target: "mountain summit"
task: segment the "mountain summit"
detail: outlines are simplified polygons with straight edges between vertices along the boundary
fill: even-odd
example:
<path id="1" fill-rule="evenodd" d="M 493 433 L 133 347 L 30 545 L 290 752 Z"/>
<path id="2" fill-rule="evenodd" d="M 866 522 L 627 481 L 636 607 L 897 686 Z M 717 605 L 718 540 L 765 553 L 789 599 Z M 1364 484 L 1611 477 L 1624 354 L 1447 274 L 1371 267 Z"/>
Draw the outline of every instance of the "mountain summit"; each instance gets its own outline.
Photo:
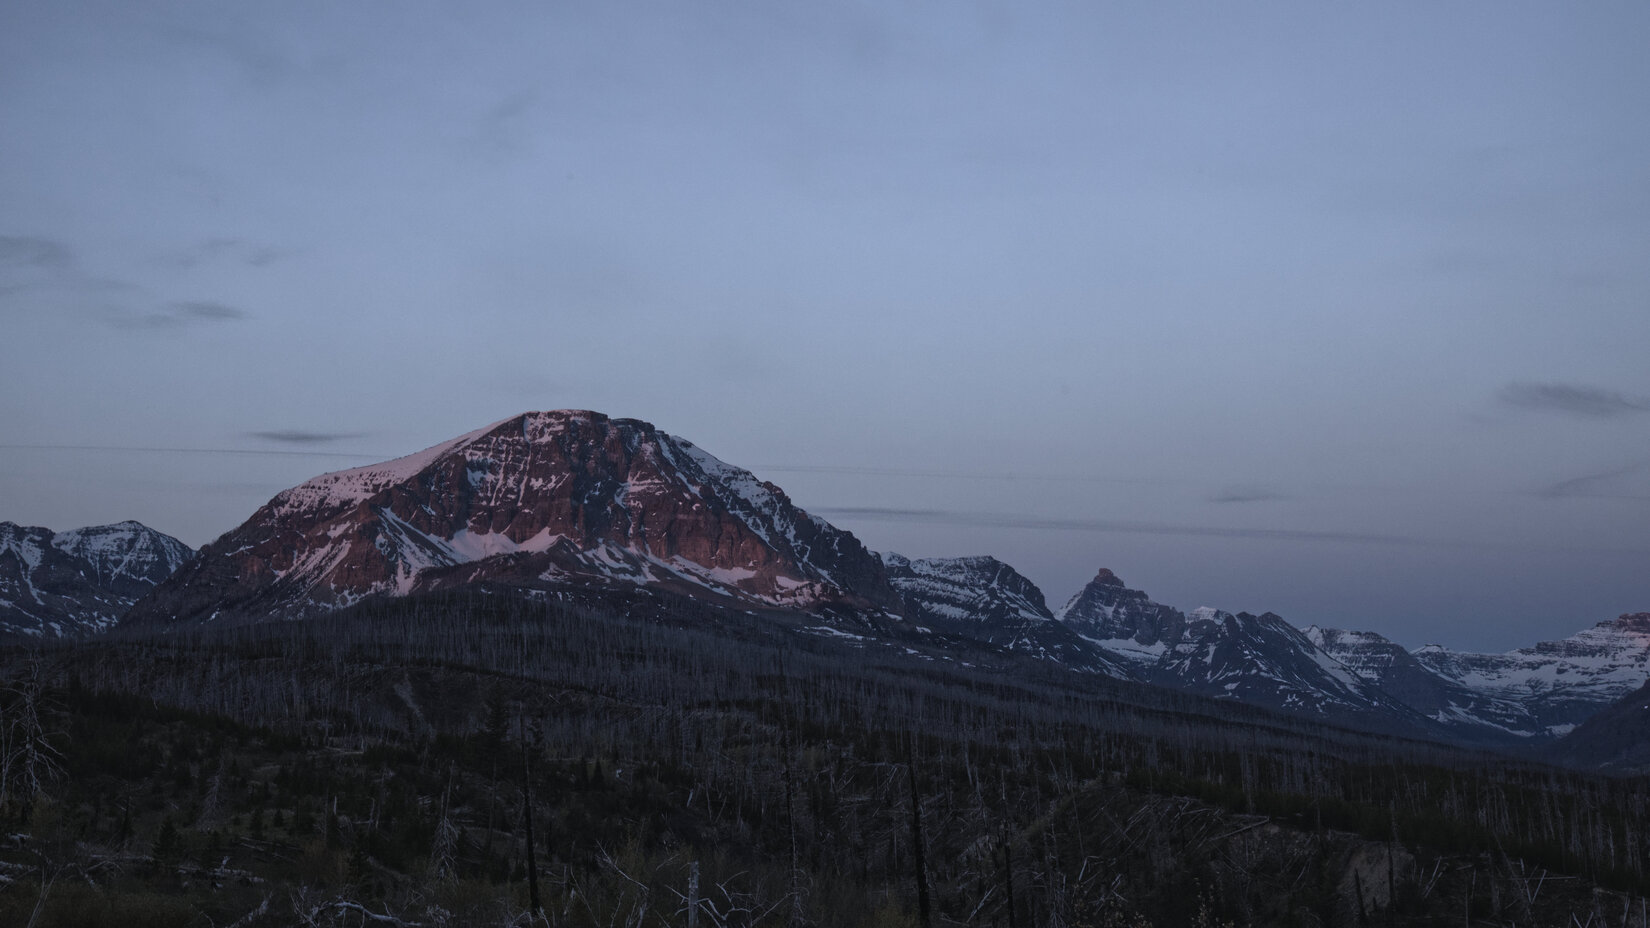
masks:
<path id="1" fill-rule="evenodd" d="M 36 637 L 69 637 L 108 629 L 136 601 L 187 561 L 193 552 L 180 541 L 134 521 L 55 532 L 49 529 L 0 522 L 0 633 Z"/>
<path id="2" fill-rule="evenodd" d="M 400 595 L 484 582 L 524 585 L 650 586 L 756 606 L 810 609 L 830 604 L 897 613 L 902 604 L 879 559 L 850 534 L 795 507 L 781 489 L 643 421 L 576 409 L 521 414 L 408 456 L 375 465 L 322 475 L 277 495 L 240 526 L 205 547 L 194 561 L 132 609 L 132 622 L 200 621 L 313 614 L 377 595 Z"/>

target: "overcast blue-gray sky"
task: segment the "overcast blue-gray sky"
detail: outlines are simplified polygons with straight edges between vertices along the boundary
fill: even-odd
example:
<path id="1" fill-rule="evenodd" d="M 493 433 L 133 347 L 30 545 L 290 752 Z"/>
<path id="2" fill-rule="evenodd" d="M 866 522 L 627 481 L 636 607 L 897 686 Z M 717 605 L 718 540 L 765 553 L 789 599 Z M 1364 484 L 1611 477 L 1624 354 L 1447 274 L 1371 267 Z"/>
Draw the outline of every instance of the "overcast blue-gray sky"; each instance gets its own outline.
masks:
<path id="1" fill-rule="evenodd" d="M 0 519 L 65 528 L 133 517 L 197 546 L 234 526 L 276 491 L 320 472 L 405 453 L 526 409 L 579 407 L 650 420 L 770 479 L 876 548 L 918 556 L 993 553 L 1022 569 L 1059 605 L 1102 565 L 1169 604 L 1277 611 L 1292 621 L 1379 630 L 1404 643 L 1507 649 L 1650 605 L 1650 4 L 1630 3 L 1135 4 L 953 3 L 63 3 L 0 2 Z"/>

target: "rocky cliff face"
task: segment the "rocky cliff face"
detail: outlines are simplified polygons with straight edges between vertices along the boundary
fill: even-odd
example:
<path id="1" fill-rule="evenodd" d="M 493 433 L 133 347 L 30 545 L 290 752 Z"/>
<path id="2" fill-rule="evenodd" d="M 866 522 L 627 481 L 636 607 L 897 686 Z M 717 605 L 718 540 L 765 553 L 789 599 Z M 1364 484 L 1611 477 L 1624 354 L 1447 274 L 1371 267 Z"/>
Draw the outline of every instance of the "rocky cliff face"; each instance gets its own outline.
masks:
<path id="1" fill-rule="evenodd" d="M 194 553 L 180 541 L 133 521 L 55 533 L 48 529 L 0 522 L 0 634 L 40 637 L 69 637 L 108 629 L 137 600 L 177 570 Z"/>
<path id="2" fill-rule="evenodd" d="M 891 552 L 882 555 L 889 579 L 904 601 L 906 615 L 919 626 L 944 634 L 982 641 L 1006 650 L 1061 663 L 1082 670 L 1126 678 L 1132 676 L 1126 665 L 1109 657 L 1055 620 L 1047 607 L 1042 592 L 1031 581 L 1006 564 L 990 556 L 951 558 L 910 559 Z"/>
<path id="3" fill-rule="evenodd" d="M 890 580 L 910 606 L 909 617 L 926 624 L 968 623 L 972 625 L 999 626 L 1053 622 L 1053 616 L 1046 606 L 1042 592 L 1029 580 L 1008 565 L 992 557 L 934 558 L 912 560 L 895 553 L 883 553 L 882 557 Z"/>
<path id="4" fill-rule="evenodd" d="M 560 583 L 651 585 L 754 605 L 806 609 L 832 603 L 870 610 L 899 611 L 902 600 L 889 584 L 881 560 L 850 535 L 795 507 L 780 489 L 642 421 L 567 410 L 522 414 L 395 461 L 321 476 L 277 495 L 241 526 L 202 549 L 196 560 L 133 609 L 132 622 L 199 621 L 279 615 L 298 617 L 377 595 L 398 595 L 483 581 L 529 586 Z"/>
<path id="5" fill-rule="evenodd" d="M 1092 644 L 1133 667 L 1139 677 L 1167 687 L 1282 709 L 1321 715 L 1347 715 L 1389 720 L 1395 725 L 1412 727 L 1419 721 L 1413 712 L 1369 685 L 1316 646 L 1306 635 L 1274 614 L 1232 613 L 1205 607 L 1188 614 L 1151 600 L 1144 592 L 1128 588 L 1111 570 L 1103 569 L 1056 616 Z"/>
<path id="6" fill-rule="evenodd" d="M 1131 589 L 1110 569 L 1101 568 L 1093 579 L 1067 602 L 1057 615 L 1060 621 L 1083 636 L 1143 664 L 1154 663 L 1168 645 L 1179 640 L 1185 628 L 1186 616 L 1177 609 L 1152 601 L 1143 591 Z"/>
<path id="7" fill-rule="evenodd" d="M 1455 652 L 1433 645 L 1412 652 L 1419 663 L 1440 677 L 1517 709 L 1519 716 L 1516 725 L 1524 734 L 1551 737 L 1565 734 L 1588 717 L 1632 692 L 1650 675 L 1650 613 L 1631 613 L 1600 623 L 1573 636 L 1499 654 Z"/>
<path id="8" fill-rule="evenodd" d="M 1469 740 L 1496 742 L 1532 736 L 1540 731 L 1527 705 L 1494 692 L 1475 690 L 1456 679 L 1436 672 L 1403 647 L 1373 632 L 1346 631 L 1309 626 L 1304 632 L 1323 650 L 1365 680 L 1454 733 Z"/>

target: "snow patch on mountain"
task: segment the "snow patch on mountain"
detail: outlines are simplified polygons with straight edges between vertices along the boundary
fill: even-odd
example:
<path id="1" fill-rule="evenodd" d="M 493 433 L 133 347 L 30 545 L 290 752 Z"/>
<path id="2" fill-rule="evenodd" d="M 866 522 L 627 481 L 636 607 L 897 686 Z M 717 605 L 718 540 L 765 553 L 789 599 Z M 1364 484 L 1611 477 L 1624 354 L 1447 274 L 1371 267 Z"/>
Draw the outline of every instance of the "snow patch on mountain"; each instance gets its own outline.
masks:
<path id="1" fill-rule="evenodd" d="M 401 595 L 482 581 L 515 584 L 558 582 L 673 585 L 707 589 L 755 604 L 800 607 L 839 602 L 875 610 L 897 608 L 898 594 L 887 584 L 880 562 L 852 536 L 796 508 L 779 488 L 647 423 L 577 410 L 526 413 L 393 461 L 324 475 L 279 494 L 243 525 L 202 551 L 207 564 L 164 588 L 135 612 L 139 621 L 175 621 L 220 613 L 218 600 L 230 599 L 237 621 L 262 615 L 304 616 L 372 595 Z"/>
<path id="2" fill-rule="evenodd" d="M 136 600 L 179 568 L 194 553 L 181 542 L 133 521 L 53 533 L 50 529 L 0 522 L 0 633 L 36 637 L 65 637 L 109 629 Z"/>
<path id="3" fill-rule="evenodd" d="M 1525 720 L 1507 727 L 1554 738 L 1637 689 L 1650 675 L 1650 613 L 1636 613 L 1601 622 L 1566 639 L 1544 642 L 1500 654 L 1457 652 L 1432 644 L 1412 651 L 1414 659 L 1436 675 L 1503 706 L 1515 707 Z"/>
<path id="4" fill-rule="evenodd" d="M 274 501 L 285 512 L 342 508 L 363 502 L 390 486 L 409 480 L 441 457 L 493 431 L 511 420 L 507 419 L 408 455 L 385 462 L 320 475 L 277 495 Z"/>

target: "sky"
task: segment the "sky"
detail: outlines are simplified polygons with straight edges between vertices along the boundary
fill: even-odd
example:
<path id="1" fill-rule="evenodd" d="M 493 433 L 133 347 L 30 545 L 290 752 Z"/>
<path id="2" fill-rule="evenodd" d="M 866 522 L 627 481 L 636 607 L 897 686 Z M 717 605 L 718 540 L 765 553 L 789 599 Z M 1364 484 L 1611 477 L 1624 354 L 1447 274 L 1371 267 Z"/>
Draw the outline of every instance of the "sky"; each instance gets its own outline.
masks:
<path id="1" fill-rule="evenodd" d="M 1376 630 L 1400 642 L 1499 651 L 1569 634 L 1650 601 L 1650 5 L 1627 3 L 615 3 L 0 2 L 0 519 L 61 529 L 134 518 L 197 547 L 238 524 L 273 494 L 318 473 L 399 456 L 528 409 L 583 408 L 647 420 L 759 474 L 874 548 L 916 557 L 993 554 L 1032 578 L 1057 609 L 1102 566 L 1174 606 L 1276 612 L 1295 623 Z"/>

